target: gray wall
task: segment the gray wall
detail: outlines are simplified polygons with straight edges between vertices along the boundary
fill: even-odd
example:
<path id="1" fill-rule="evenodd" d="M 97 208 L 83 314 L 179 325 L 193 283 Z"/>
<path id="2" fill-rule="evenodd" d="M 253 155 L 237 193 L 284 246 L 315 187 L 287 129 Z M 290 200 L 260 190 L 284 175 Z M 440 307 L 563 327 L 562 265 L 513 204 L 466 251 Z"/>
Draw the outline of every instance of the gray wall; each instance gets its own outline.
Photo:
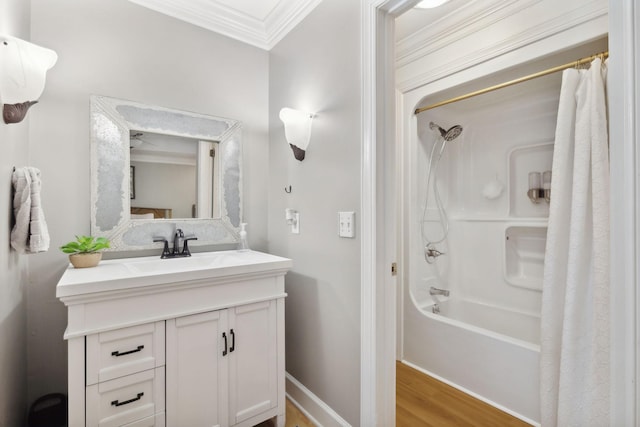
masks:
<path id="1" fill-rule="evenodd" d="M 12 217 L 11 200 L 11 176 L 13 166 L 25 166 L 28 162 L 29 116 L 22 123 L 7 125 L 0 118 L 0 174 L 2 185 L 0 185 L 0 224 L 0 308 L 0 427 L 8 427 L 24 425 L 24 416 L 26 412 L 26 331 L 26 309 L 27 255 L 18 256 L 9 246 Z M 0 33 L 29 40 L 29 12 L 30 2 L 25 0 L 5 0 L 0 3 Z M 30 255 L 35 258 L 40 255 Z"/>
<path id="2" fill-rule="evenodd" d="M 296 267 L 287 277 L 287 371 L 352 424 L 359 425 L 360 327 L 360 238 L 342 239 L 337 236 L 337 211 L 356 211 L 356 223 L 360 216 L 360 100 L 359 3 L 339 0 L 325 0 L 295 29 L 269 53 L 147 10 L 123 0 L 32 0 L 32 41 L 58 51 L 58 63 L 49 73 L 44 95 L 30 113 L 29 163 L 43 172 L 43 203 L 52 238 L 51 252 L 30 257 L 30 280 L 28 288 L 28 360 L 29 400 L 48 392 L 66 389 L 66 347 L 61 337 L 66 323 L 66 309 L 55 297 L 55 286 L 66 265 L 66 257 L 55 249 L 79 233 L 89 233 L 89 95 L 98 94 L 238 119 L 244 123 L 245 159 L 245 218 L 249 224 L 251 246 L 293 258 Z M 296 161 L 285 141 L 278 111 L 287 106 L 316 112 L 311 143 L 304 162 Z M 286 206 L 301 212 L 301 235 L 291 235 L 283 218 Z M 19 155 L 3 157 L 0 164 L 6 176 L 14 163 L 27 160 L 24 147 Z M 18 265 L 9 270 L 9 280 L 25 281 Z M 292 185 L 293 193 L 285 194 L 286 185 Z M 11 362 L 12 371 L 22 364 Z M 8 130 L 0 128 L 3 139 Z"/>
<path id="3" fill-rule="evenodd" d="M 270 129 L 269 252 L 293 258 L 294 268 L 286 277 L 286 370 L 352 425 L 359 425 L 360 364 L 360 236 L 350 239 L 338 238 L 338 211 L 356 211 L 356 231 L 360 214 L 360 52 L 359 48 L 360 30 L 359 1 L 325 0 L 273 49 L 270 54 L 269 107 Z M 277 115 L 282 107 L 290 107 L 317 113 L 313 122 L 311 142 L 303 162 L 296 161 L 284 138 L 284 128 Z M 287 207 L 300 211 L 300 235 L 291 235 L 285 222 L 284 211 Z M 285 194 L 284 187 L 289 185 L 293 188 L 291 194 Z"/>
<path id="4" fill-rule="evenodd" d="M 30 266 L 31 280 L 28 289 L 28 400 L 55 390 L 66 390 L 66 346 L 62 339 L 66 323 L 66 309 L 55 297 L 55 286 L 67 264 L 67 259 L 57 248 L 78 234 L 90 232 L 89 155 L 89 95 L 96 94 L 236 119 L 243 122 L 245 177 L 245 218 L 249 225 L 251 246 L 266 250 L 266 192 L 268 145 L 268 53 L 258 49 L 151 11 L 123 0 L 32 0 L 32 38 L 34 42 L 56 50 L 59 57 L 57 64 L 49 73 L 44 95 L 31 113 L 30 155 L 31 165 L 41 168 L 43 179 L 43 205 L 51 234 L 51 251 L 34 259 Z M 2 161 L 4 174 L 10 167 Z"/>

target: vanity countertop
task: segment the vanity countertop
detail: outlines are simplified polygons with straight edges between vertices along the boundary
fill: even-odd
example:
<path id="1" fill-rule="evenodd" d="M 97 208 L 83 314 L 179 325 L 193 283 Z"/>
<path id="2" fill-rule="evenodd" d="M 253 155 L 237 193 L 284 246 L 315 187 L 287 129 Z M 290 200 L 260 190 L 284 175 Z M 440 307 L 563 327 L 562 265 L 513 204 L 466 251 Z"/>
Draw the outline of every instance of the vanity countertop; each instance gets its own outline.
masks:
<path id="1" fill-rule="evenodd" d="M 191 257 L 162 259 L 158 256 L 104 260 L 97 267 L 76 269 L 70 264 L 57 285 L 56 297 L 63 300 L 97 293 L 114 292 L 121 290 L 143 289 L 150 286 L 172 285 L 184 282 L 196 283 L 203 280 L 228 279 L 235 276 L 243 276 L 280 271 L 285 272 L 291 269 L 293 260 L 257 251 L 241 252 L 233 250 L 216 252 L 194 253 Z"/>

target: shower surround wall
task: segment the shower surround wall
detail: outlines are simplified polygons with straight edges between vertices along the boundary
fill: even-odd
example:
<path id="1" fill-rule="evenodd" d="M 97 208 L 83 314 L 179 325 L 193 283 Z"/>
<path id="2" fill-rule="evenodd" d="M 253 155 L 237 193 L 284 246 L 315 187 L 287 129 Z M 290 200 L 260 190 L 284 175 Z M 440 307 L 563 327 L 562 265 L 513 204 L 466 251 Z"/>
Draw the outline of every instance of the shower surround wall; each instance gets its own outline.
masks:
<path id="1" fill-rule="evenodd" d="M 602 0 L 585 3 L 579 0 L 570 0 L 559 4 L 550 0 L 532 1 L 512 1 L 472 2 L 467 7 L 427 25 L 420 21 L 423 12 L 412 10 L 396 20 L 397 32 L 404 37 L 396 43 L 396 79 L 400 95 L 399 112 L 403 142 L 404 170 L 400 192 L 405 201 L 401 215 L 405 231 L 401 244 L 400 279 L 405 283 L 412 282 L 415 275 L 425 279 L 432 275 L 422 261 L 417 266 L 414 257 L 423 257 L 422 241 L 409 238 L 419 235 L 419 216 L 422 212 L 425 191 L 415 185 L 424 185 L 429 152 L 437 134 L 428 127 L 432 121 L 445 128 L 460 123 L 465 129 L 460 137 L 448 144 L 439 167 L 440 183 L 452 224 L 450 239 L 439 248 L 448 254 L 439 260 L 437 270 L 455 286 L 461 286 L 468 295 L 479 300 L 531 312 L 539 311 L 539 298 L 534 295 L 541 282 L 540 260 L 530 256 L 531 251 L 538 252 L 548 207 L 545 202 L 535 206 L 526 198 L 528 172 L 549 170 L 555 121 L 544 117 L 557 112 L 557 94 L 539 92 L 536 85 L 559 87 L 560 73 L 415 115 L 415 108 L 515 78 L 607 49 L 606 37 L 608 29 L 607 2 Z M 503 193 L 493 199 L 483 196 L 483 190 L 496 180 L 504 185 Z M 460 268 L 455 259 L 476 260 L 474 269 Z M 477 274 L 490 279 L 488 287 L 475 285 Z M 475 244 L 450 247 L 466 239 Z M 473 48 L 481 38 L 484 48 L 480 50 Z M 415 158 L 420 158 L 421 168 L 416 170 Z M 425 289 L 425 284 L 418 281 L 412 285 Z M 402 358 L 402 337 L 397 348 Z"/>
<path id="2" fill-rule="evenodd" d="M 548 203 L 533 204 L 527 196 L 529 172 L 550 170 L 560 81 L 561 76 L 557 74 L 496 92 L 421 113 L 417 118 L 417 139 L 413 148 L 415 162 L 412 166 L 411 207 L 413 229 L 409 231 L 410 284 L 422 295 L 428 286 L 450 289 L 453 295 L 470 299 L 486 304 L 532 313 L 539 313 L 544 241 Z M 446 128 L 458 123 L 465 129 L 458 138 L 448 143 L 438 166 L 438 182 L 449 221 L 450 232 L 446 241 L 435 246 L 446 254 L 439 257 L 434 265 L 424 261 L 424 244 L 420 236 L 420 223 L 425 202 L 426 178 L 431 148 L 439 134 L 428 128 L 431 120 Z M 434 240 L 442 234 L 436 209 L 435 192 L 430 189 L 425 233 Z M 542 246 L 533 244 L 535 239 L 542 240 Z M 503 190 L 489 195 L 489 189 Z M 428 291 L 425 303 L 431 303 Z"/>
<path id="3" fill-rule="evenodd" d="M 403 359 L 428 372 L 504 409 L 529 422 L 536 422 L 538 415 L 538 369 L 539 317 L 548 203 L 533 204 L 527 196 L 528 172 L 550 170 L 560 81 L 558 74 L 491 94 L 421 113 L 417 120 L 417 138 L 413 138 L 410 193 L 412 221 L 409 226 L 407 262 L 410 267 L 408 279 L 405 283 Z M 435 248 L 445 253 L 432 264 L 425 262 L 420 226 L 424 204 L 429 154 L 437 135 L 428 128 L 431 120 L 447 128 L 457 123 L 464 127 L 462 135 L 447 145 L 437 171 L 442 200 L 448 215 L 450 231 L 447 239 Z M 442 232 L 435 205 L 434 194 L 431 190 L 425 231 L 434 237 Z M 450 297 L 438 297 L 441 301 L 439 314 L 433 314 L 434 301 L 429 292 L 430 286 L 450 290 Z M 487 192 L 490 186 L 496 191 Z"/>

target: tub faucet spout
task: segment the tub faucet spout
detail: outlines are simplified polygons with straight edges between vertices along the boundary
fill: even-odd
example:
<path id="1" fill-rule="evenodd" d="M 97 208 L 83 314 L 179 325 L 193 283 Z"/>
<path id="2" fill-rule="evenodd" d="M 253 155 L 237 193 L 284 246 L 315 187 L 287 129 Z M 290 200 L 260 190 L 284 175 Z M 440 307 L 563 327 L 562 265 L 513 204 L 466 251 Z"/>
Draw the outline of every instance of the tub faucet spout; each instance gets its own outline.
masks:
<path id="1" fill-rule="evenodd" d="M 431 286 L 429 290 L 430 295 L 434 296 L 435 295 L 441 295 L 447 297 L 449 296 L 450 292 L 451 291 L 447 290 L 436 288 L 432 286 Z"/>

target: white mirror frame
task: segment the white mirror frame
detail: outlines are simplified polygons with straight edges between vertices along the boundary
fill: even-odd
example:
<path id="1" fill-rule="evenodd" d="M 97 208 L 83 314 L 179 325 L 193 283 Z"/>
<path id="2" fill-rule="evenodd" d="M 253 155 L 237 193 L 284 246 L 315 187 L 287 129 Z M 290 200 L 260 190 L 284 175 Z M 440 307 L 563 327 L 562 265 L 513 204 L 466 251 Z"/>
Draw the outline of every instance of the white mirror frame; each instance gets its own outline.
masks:
<path id="1" fill-rule="evenodd" d="M 186 236 L 192 235 L 198 238 L 191 245 L 237 244 L 240 224 L 242 220 L 242 160 L 241 123 L 235 120 L 182 111 L 100 96 L 91 96 L 91 234 L 96 237 L 107 237 L 111 243 L 110 251 L 126 251 L 162 248 L 162 244 L 152 242 L 155 237 L 163 237 L 170 242 L 177 228 L 181 228 Z M 208 140 L 219 141 L 220 168 L 214 175 L 220 184 L 218 194 L 221 214 L 219 218 L 207 219 L 173 219 L 131 220 L 130 213 L 129 167 L 130 163 L 130 133 L 131 129 Z"/>

